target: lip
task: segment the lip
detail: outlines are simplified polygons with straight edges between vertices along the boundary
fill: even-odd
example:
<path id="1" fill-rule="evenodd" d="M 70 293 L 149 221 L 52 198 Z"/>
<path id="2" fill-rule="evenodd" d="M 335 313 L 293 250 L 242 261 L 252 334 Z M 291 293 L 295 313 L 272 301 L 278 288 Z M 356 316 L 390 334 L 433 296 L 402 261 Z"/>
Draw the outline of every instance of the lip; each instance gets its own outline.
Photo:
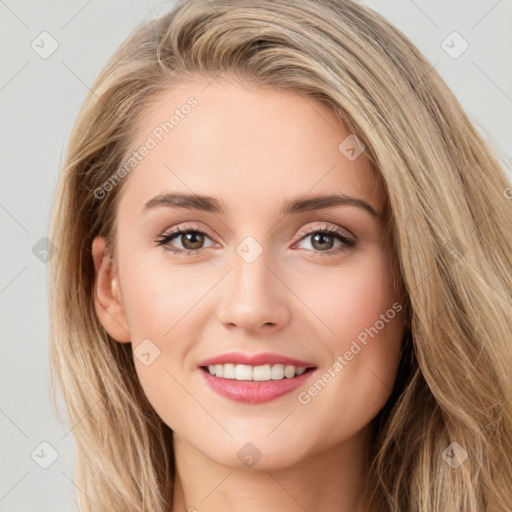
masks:
<path id="1" fill-rule="evenodd" d="M 316 371 L 317 367 L 312 363 L 285 356 L 277 353 L 267 352 L 255 354 L 248 354 L 240 352 L 231 352 L 203 360 L 198 365 L 201 374 L 210 388 L 219 395 L 237 402 L 256 404 L 267 402 L 275 399 L 296 389 L 305 383 Z M 242 381 L 214 376 L 208 372 L 207 367 L 211 365 L 228 363 L 255 366 L 280 364 L 293 366 L 307 369 L 303 374 L 292 378 L 284 378 L 279 380 L 261 381 Z"/>
<path id="2" fill-rule="evenodd" d="M 230 363 L 237 364 L 243 364 L 253 366 L 259 366 L 267 364 L 277 364 L 292 365 L 296 367 L 301 367 L 305 368 L 310 367 L 316 367 L 313 363 L 302 361 L 275 353 L 267 352 L 256 354 L 247 354 L 240 352 L 230 352 L 214 357 L 206 359 L 198 363 L 198 367 L 219 364 L 226 364 Z"/>
<path id="3" fill-rule="evenodd" d="M 210 388 L 219 395 L 237 402 L 252 404 L 258 404 L 271 401 L 296 389 L 305 383 L 312 375 L 316 373 L 316 369 L 311 368 L 301 375 L 291 378 L 284 378 L 280 380 L 260 381 L 239 381 L 235 379 L 227 379 L 211 375 L 208 371 L 200 367 L 199 371 Z"/>

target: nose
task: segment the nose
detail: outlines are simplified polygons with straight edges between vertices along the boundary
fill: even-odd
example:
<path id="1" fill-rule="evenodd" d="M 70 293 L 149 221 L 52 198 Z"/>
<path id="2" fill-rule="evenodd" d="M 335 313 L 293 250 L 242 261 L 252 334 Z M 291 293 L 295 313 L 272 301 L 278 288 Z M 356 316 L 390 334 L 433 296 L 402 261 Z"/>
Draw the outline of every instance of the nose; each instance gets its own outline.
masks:
<path id="1" fill-rule="evenodd" d="M 225 279 L 224 295 L 219 304 L 217 311 L 218 318 L 221 323 L 230 329 L 237 327 L 244 331 L 259 332 L 269 332 L 269 330 L 279 330 L 286 326 L 290 319 L 289 298 L 290 293 L 278 271 L 270 267 L 264 251 L 252 264 L 247 262 L 236 254 L 234 256 L 234 267 Z"/>

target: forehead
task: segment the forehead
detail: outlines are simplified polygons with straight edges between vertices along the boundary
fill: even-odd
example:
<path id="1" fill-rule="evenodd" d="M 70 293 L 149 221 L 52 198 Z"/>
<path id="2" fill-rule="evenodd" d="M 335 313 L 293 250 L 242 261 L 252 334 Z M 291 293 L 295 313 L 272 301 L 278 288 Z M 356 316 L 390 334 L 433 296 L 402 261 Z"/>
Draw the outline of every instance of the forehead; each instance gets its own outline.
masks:
<path id="1" fill-rule="evenodd" d="M 383 188 L 364 152 L 354 159 L 347 158 L 346 147 L 355 137 L 343 127 L 334 113 L 327 105 L 299 92 L 239 83 L 218 79 L 210 83 L 203 81 L 184 83 L 168 89 L 155 98 L 139 121 L 128 157 L 133 152 L 145 153 L 135 163 L 129 175 L 123 194 L 139 203 L 150 196 L 170 191 L 206 194 L 230 201 L 235 197 L 250 206 L 262 199 L 279 203 L 286 197 L 323 193 L 341 193 L 363 197 L 381 213 L 385 200 Z"/>

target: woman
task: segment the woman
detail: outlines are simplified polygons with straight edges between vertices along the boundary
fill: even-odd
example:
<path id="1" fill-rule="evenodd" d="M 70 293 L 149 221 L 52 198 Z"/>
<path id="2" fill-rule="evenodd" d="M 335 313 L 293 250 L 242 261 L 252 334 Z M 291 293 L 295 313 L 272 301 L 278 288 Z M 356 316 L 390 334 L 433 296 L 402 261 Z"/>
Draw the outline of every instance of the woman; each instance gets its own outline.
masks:
<path id="1" fill-rule="evenodd" d="M 71 137 L 52 212 L 51 239 L 60 248 L 50 265 L 52 390 L 61 385 L 76 443 L 79 510 L 285 510 L 466 512 L 509 510 L 512 503 L 512 331 L 512 241 L 510 184 L 494 156 L 440 76 L 408 40 L 379 15 L 355 1 L 300 0 L 285 6 L 266 0 L 250 2 L 182 2 L 167 14 L 138 26 L 102 71 L 84 104 Z"/>

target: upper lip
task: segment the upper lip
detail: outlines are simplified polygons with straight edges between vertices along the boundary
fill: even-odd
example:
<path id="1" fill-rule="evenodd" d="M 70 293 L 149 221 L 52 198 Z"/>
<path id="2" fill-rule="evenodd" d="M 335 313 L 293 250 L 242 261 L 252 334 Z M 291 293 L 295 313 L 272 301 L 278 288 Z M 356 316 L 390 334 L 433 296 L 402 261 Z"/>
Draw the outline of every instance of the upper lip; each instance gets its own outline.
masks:
<path id="1" fill-rule="evenodd" d="M 253 366 L 259 366 L 267 364 L 275 364 L 292 365 L 296 367 L 316 367 L 311 363 L 307 362 L 275 353 L 268 352 L 255 354 L 248 354 L 240 352 L 231 352 L 206 359 L 200 362 L 197 366 L 208 366 L 218 364 L 225 364 L 229 363 L 238 364 L 243 364 Z"/>

